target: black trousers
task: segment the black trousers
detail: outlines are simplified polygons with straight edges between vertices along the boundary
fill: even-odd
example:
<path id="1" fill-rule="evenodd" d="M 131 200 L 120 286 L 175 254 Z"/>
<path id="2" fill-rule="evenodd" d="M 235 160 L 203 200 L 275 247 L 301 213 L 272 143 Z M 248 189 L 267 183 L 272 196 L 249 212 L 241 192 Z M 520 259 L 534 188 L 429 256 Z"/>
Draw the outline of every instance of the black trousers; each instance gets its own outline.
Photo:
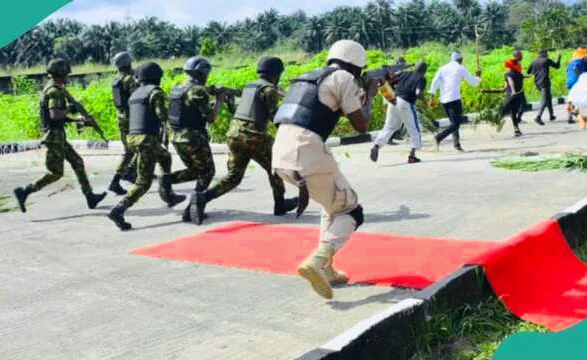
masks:
<path id="1" fill-rule="evenodd" d="M 549 114 L 552 119 L 554 116 L 552 100 L 551 88 L 552 87 L 548 86 L 541 89 L 541 102 L 539 111 L 537 117 L 541 118 L 545 110 L 548 109 Z"/>
<path id="2" fill-rule="evenodd" d="M 512 123 L 515 129 L 518 129 L 518 126 L 522 118 L 524 111 L 524 107 L 527 102 L 523 93 L 515 96 L 507 97 L 505 101 L 504 105 L 501 111 L 500 118 L 510 115 L 512 120 Z"/>
<path id="3" fill-rule="evenodd" d="M 462 114 L 463 110 L 462 101 L 458 100 L 444 104 L 443 103 L 443 107 L 451 123 L 451 125 L 436 135 L 436 139 L 439 143 L 448 136 L 452 134 L 454 145 L 456 147 L 460 147 L 460 135 L 459 131 L 463 118 Z"/>

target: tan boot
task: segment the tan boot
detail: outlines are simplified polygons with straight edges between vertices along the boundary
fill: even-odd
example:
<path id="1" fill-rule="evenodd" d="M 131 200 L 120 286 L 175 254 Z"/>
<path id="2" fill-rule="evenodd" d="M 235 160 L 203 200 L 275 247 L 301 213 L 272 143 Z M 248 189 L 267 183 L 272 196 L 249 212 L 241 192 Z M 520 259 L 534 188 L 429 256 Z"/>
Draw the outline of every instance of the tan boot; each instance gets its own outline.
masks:
<path id="1" fill-rule="evenodd" d="M 333 287 L 341 285 L 344 285 L 348 283 L 349 279 L 346 273 L 338 271 L 337 271 L 331 266 L 327 266 L 324 270 L 324 272 L 332 288 Z"/>
<path id="2" fill-rule="evenodd" d="M 317 250 L 298 267 L 298 273 L 308 281 L 316 293 L 322 297 L 328 299 L 333 299 L 333 293 L 328 279 L 326 276 L 324 269 L 331 264 L 334 250 L 331 246 L 321 243 Z"/>

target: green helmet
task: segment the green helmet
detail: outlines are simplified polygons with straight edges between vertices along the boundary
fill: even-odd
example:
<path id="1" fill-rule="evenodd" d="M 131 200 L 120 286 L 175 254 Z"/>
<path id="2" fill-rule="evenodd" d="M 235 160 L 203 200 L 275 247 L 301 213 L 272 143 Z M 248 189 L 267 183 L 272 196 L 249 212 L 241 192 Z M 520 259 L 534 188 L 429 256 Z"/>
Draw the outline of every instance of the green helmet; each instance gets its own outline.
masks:
<path id="1" fill-rule="evenodd" d="M 149 62 L 139 67 L 136 71 L 136 75 L 139 81 L 160 81 L 164 74 L 163 70 L 158 64 L 153 62 Z"/>
<path id="2" fill-rule="evenodd" d="M 53 76 L 59 76 L 57 77 L 65 76 L 71 73 L 71 67 L 68 61 L 64 59 L 58 58 L 50 61 L 47 67 L 47 73 Z"/>
<path id="3" fill-rule="evenodd" d="M 119 69 L 123 68 L 130 67 L 132 63 L 132 57 L 130 53 L 128 52 L 119 52 L 113 57 L 112 61 L 115 66 Z"/>

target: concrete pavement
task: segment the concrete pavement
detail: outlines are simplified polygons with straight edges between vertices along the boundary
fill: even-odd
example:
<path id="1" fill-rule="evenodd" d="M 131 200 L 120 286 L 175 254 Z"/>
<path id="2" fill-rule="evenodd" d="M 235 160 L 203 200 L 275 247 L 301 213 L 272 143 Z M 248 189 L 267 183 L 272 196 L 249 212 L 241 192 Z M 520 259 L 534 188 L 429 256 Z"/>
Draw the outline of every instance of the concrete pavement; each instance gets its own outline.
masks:
<path id="1" fill-rule="evenodd" d="M 188 263 L 173 262 L 130 256 L 132 249 L 163 242 L 232 221 L 253 221 L 318 226 L 319 210 L 314 203 L 297 223 L 292 216 L 273 218 L 271 193 L 266 176 L 258 165 L 252 163 L 241 187 L 208 205 L 209 220 L 201 227 L 180 223 L 181 205 L 174 210 L 164 209 L 154 186 L 136 207 L 128 211 L 127 218 L 136 230 L 121 234 L 104 215 L 118 201 L 112 193 L 96 211 L 88 210 L 71 171 L 66 165 L 66 178 L 31 197 L 28 214 L 10 213 L 0 215 L 0 358 L 8 359 L 292 359 L 324 343 L 363 319 L 379 312 L 409 296 L 410 290 L 357 286 L 336 289 L 334 302 L 324 302 L 310 291 L 300 278 Z M 455 153 L 448 142 L 437 152 L 430 151 L 430 135 L 424 137 L 427 149 L 418 154 L 424 162 L 416 165 L 406 165 L 407 145 L 384 147 L 376 164 L 368 160 L 370 143 L 335 148 L 342 169 L 358 192 L 366 213 L 366 222 L 362 230 L 411 235 L 473 239 L 501 240 L 550 216 L 584 197 L 587 189 L 584 174 L 555 171 L 528 173 L 495 169 L 489 164 L 492 160 L 529 151 L 551 154 L 587 149 L 587 133 L 565 122 L 563 108 L 558 107 L 559 121 L 539 127 L 531 121 L 533 114 L 528 114 L 521 130 L 527 135 L 517 140 L 508 126 L 499 134 L 487 127 L 464 130 L 462 140 L 466 153 Z M 43 173 L 43 150 L 2 156 L 0 194 L 10 194 L 15 186 L 23 185 Z M 118 159 L 116 151 L 82 151 L 92 183 L 98 192 L 105 188 Z M 226 173 L 226 155 L 215 156 L 218 177 Z M 189 194 L 192 184 L 175 187 L 178 192 Z M 174 157 L 174 169 L 182 168 L 179 158 Z M 294 189 L 288 187 L 288 195 L 294 195 Z"/>

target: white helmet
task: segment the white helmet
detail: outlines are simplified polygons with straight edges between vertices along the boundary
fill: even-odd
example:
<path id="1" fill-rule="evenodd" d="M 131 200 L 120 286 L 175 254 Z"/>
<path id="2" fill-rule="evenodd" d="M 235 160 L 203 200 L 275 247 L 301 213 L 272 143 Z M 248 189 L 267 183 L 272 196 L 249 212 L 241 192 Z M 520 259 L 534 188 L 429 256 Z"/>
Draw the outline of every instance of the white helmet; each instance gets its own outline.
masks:
<path id="1" fill-rule="evenodd" d="M 366 67 L 367 60 L 367 56 L 365 48 L 357 42 L 350 40 L 340 40 L 335 43 L 331 46 L 328 56 L 328 61 L 335 59 L 351 64 L 362 69 Z"/>

